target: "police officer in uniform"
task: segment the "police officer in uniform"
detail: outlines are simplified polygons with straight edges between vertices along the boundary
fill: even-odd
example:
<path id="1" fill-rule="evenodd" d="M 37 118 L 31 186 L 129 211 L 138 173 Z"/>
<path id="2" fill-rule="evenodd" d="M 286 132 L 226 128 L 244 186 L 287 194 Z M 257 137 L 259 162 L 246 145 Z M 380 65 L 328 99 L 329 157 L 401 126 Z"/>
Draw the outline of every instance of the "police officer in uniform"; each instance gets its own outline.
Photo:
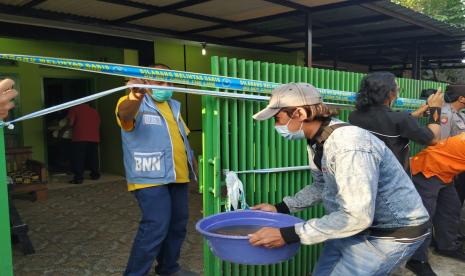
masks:
<path id="1" fill-rule="evenodd" d="M 450 85 L 446 87 L 445 99 L 445 103 L 443 106 L 441 114 L 441 139 L 443 139 L 460 134 L 460 133 L 465 132 L 465 115 L 462 111 L 465 107 L 465 85 Z M 461 203 L 463 204 L 465 197 L 465 173 L 461 173 L 456 177 L 454 182 L 456 186 L 460 199 Z"/>

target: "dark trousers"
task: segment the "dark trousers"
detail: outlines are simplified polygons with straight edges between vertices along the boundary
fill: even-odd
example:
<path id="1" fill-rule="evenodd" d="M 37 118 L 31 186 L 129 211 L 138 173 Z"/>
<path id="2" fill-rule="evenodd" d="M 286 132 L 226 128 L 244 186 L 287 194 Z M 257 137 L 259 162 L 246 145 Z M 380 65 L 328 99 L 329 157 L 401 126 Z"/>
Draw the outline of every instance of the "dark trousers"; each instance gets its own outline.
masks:
<path id="1" fill-rule="evenodd" d="M 454 185 L 450 184 L 449 185 L 445 184 L 437 177 L 426 178 L 421 172 L 412 178 L 414 184 L 422 199 L 423 203 L 429 214 L 433 224 L 433 231 L 437 250 L 453 250 L 458 249 L 459 245 L 457 238 L 459 227 L 459 222 L 461 205 Z M 412 257 L 412 259 L 422 261 L 428 261 L 428 255 L 427 257 L 428 248 L 431 243 L 431 236 L 429 236 Z"/>
<path id="2" fill-rule="evenodd" d="M 166 185 L 145 188 L 134 191 L 134 195 L 138 202 L 142 213 L 142 217 L 139 226 L 132 248 L 125 273 L 123 275 L 139 276 L 146 275 L 149 273 L 155 258 L 157 260 L 156 273 L 162 275 L 175 273 L 181 268 L 177 262 L 180 255 L 181 247 L 186 235 L 186 228 L 188 220 L 188 184 L 179 184 L 175 183 Z"/>
<path id="3" fill-rule="evenodd" d="M 455 177 L 454 182 L 461 204 L 463 205 L 465 198 L 465 172 L 463 172 Z"/>
<path id="4" fill-rule="evenodd" d="M 74 180 L 78 181 L 82 181 L 85 168 L 88 167 L 91 171 L 91 178 L 98 178 L 100 175 L 99 171 L 98 148 L 98 143 L 92 142 L 74 142 L 74 140 L 71 144 L 71 163 L 72 171 L 74 174 Z"/>

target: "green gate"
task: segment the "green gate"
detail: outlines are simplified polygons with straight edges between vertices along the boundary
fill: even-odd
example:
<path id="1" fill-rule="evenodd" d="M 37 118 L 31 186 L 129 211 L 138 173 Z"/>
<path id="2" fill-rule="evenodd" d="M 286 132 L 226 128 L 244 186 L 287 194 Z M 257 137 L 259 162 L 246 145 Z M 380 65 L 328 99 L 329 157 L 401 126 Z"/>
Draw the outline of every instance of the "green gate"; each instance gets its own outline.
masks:
<path id="1" fill-rule="evenodd" d="M 283 139 L 276 133 L 272 120 L 261 122 L 254 121 L 252 115 L 266 106 L 264 102 L 203 97 L 202 101 L 203 147 L 203 155 L 200 159 L 200 190 L 203 194 L 203 215 L 207 216 L 224 211 L 225 195 L 225 182 L 224 170 L 240 171 L 245 170 L 308 165 L 306 141 L 290 141 Z M 357 91 L 364 74 L 278 64 L 222 57 L 211 57 L 211 74 L 280 83 L 297 82 L 308 82 L 316 87 L 344 91 Z M 221 261 L 210 252 L 208 245 L 204 241 L 204 271 L 206 276 L 232 275 L 309 275 L 316 263 L 322 247 L 321 245 L 303 246 L 293 259 L 279 264 L 264 266 L 239 265 Z M 239 176 L 244 185 L 248 204 L 252 205 L 264 202 L 274 204 L 280 202 L 284 196 L 292 195 L 311 182 L 311 176 L 308 170 L 288 172 L 264 174 L 243 174 Z M 421 90 L 446 85 L 429 81 L 420 81 L 408 79 L 397 79 L 402 91 L 400 97 L 417 99 Z M 305 220 L 323 215 L 324 211 L 321 206 L 317 206 L 295 214 Z M 340 110 L 339 118 L 346 121 L 350 110 Z M 413 144 L 411 152 L 416 153 L 421 147 Z"/>

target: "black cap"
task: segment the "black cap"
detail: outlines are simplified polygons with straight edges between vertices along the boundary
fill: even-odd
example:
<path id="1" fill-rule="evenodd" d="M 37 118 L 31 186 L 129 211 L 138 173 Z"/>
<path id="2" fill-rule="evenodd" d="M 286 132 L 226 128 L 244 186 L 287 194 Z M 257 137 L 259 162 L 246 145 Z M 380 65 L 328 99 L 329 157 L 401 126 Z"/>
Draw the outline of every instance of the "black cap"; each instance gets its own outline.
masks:
<path id="1" fill-rule="evenodd" d="M 465 97 L 465 85 L 448 85 L 446 88 L 445 96 L 444 98 L 447 103 L 450 103 L 455 101 L 461 96 Z"/>

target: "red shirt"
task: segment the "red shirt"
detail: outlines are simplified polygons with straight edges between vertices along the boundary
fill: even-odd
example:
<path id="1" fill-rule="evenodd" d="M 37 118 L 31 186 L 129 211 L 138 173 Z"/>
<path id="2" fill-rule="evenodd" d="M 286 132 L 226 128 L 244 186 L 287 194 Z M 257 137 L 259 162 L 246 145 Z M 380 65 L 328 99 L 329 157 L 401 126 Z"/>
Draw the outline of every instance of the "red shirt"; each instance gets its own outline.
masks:
<path id="1" fill-rule="evenodd" d="M 100 126 L 100 117 L 98 113 L 95 109 L 91 107 L 87 104 L 81 104 L 71 108 L 68 112 L 68 116 L 69 122 L 73 127 L 72 141 L 80 142 L 100 142 L 99 128 Z"/>

